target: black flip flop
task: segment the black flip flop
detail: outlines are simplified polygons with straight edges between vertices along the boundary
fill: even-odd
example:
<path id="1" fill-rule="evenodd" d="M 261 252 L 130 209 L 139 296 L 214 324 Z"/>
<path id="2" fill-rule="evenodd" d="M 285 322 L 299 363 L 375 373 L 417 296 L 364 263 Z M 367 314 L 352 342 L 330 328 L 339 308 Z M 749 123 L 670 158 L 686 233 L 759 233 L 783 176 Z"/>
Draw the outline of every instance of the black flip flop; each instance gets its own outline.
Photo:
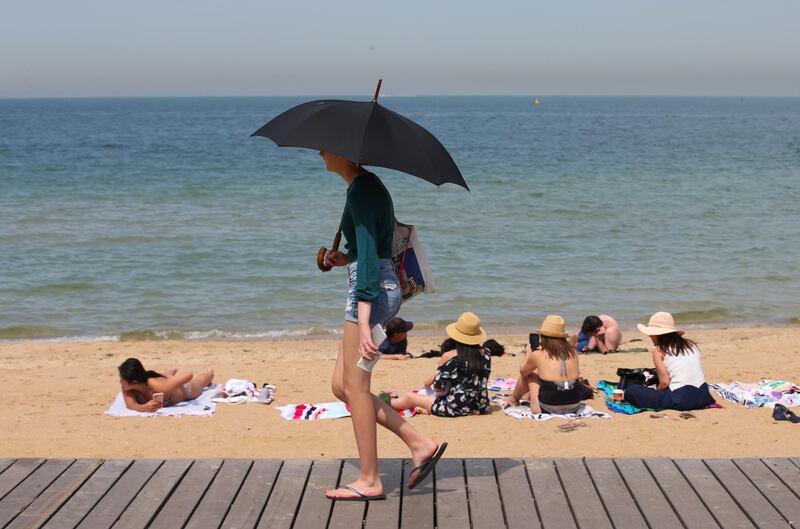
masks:
<path id="1" fill-rule="evenodd" d="M 774 420 L 784 420 L 789 421 L 792 423 L 800 423 L 800 418 L 795 413 L 791 411 L 785 406 L 780 404 L 776 404 L 772 416 Z"/>
<path id="2" fill-rule="evenodd" d="M 361 491 L 349 485 L 337 487 L 337 489 L 343 489 L 347 490 L 356 494 L 358 496 L 348 497 L 340 497 L 328 496 L 326 493 L 326 498 L 331 500 L 338 501 L 362 501 L 381 500 L 385 500 L 386 498 L 385 494 L 372 495 L 368 495 Z"/>
<path id="3" fill-rule="evenodd" d="M 422 480 L 429 475 L 441 458 L 448 445 L 447 442 L 443 442 L 432 456 L 417 467 L 412 469 L 409 474 L 409 478 L 408 489 L 410 490 L 415 488 Z M 417 478 L 412 481 L 411 476 L 414 472 L 418 472 Z"/>

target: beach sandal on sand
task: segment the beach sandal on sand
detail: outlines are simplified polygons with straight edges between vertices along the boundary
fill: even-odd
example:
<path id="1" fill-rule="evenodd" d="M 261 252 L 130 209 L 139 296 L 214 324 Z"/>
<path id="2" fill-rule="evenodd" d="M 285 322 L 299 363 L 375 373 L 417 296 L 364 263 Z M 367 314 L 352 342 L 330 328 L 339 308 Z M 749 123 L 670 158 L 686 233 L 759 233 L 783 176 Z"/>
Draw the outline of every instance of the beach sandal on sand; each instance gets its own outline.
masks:
<path id="1" fill-rule="evenodd" d="M 800 423 L 800 418 L 795 413 L 791 411 L 785 406 L 781 404 L 776 404 L 773 412 L 772 416 L 774 420 L 784 420 L 789 421 L 793 423 Z"/>
<path id="2" fill-rule="evenodd" d="M 343 489 L 353 493 L 357 496 L 343 497 L 330 496 L 326 494 L 326 498 L 336 501 L 359 501 L 382 500 L 387 499 L 384 493 L 373 495 L 368 495 L 361 491 L 349 485 L 337 487 L 336 491 Z"/>
<path id="3" fill-rule="evenodd" d="M 418 466 L 412 469 L 409 475 L 408 490 L 413 489 L 430 474 L 442 456 L 447 447 L 447 442 L 443 442 L 437 449 L 435 453 L 428 459 Z M 418 472 L 416 479 L 412 480 L 411 476 L 414 472 Z"/>

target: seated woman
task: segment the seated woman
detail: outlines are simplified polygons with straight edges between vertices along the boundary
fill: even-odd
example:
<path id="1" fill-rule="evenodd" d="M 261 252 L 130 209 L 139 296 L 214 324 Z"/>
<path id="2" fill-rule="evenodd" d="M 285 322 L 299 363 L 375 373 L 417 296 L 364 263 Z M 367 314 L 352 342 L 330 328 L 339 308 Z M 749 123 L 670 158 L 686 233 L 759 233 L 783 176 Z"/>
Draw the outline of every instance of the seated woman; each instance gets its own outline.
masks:
<path id="1" fill-rule="evenodd" d="M 565 329 L 565 320 L 559 315 L 547 315 L 539 330 L 540 346 L 532 350 L 530 343 L 526 345 L 525 357 L 520 367 L 520 376 L 510 398 L 506 401 L 508 405 L 516 405 L 527 396 L 533 413 L 571 413 L 577 411 L 581 404 L 582 395 L 577 381 L 580 375 L 577 351 L 567 340 L 568 334 Z"/>
<path id="2" fill-rule="evenodd" d="M 615 319 L 610 316 L 605 314 L 598 315 L 591 315 L 586 317 L 578 334 L 577 339 L 577 348 L 579 352 L 583 352 L 598 351 L 604 354 L 618 349 L 622 339 L 622 334 L 618 324 Z"/>
<path id="3" fill-rule="evenodd" d="M 455 342 L 455 352 L 439 366 L 435 375 L 426 381 L 426 385 L 432 385 L 437 395 L 422 395 L 412 392 L 402 397 L 390 400 L 392 407 L 397 410 L 421 407 L 429 414 L 444 417 L 458 417 L 467 415 L 488 413 L 489 401 L 487 385 L 491 370 L 491 354 L 479 344 L 486 338 L 486 334 L 480 326 L 480 320 L 477 315 L 466 311 L 453 323 L 447 326 L 446 332 Z"/>
<path id="4" fill-rule="evenodd" d="M 666 409 L 686 410 L 701 409 L 714 403 L 705 380 L 701 365 L 699 348 L 696 343 L 683 337 L 684 331 L 676 329 L 672 315 L 666 312 L 658 312 L 651 317 L 647 325 L 637 324 L 638 329 L 650 337 L 654 346 L 652 356 L 659 381 L 658 390 L 640 385 L 632 385 L 625 388 L 624 399 L 636 407 L 659 410 Z"/>
<path id="5" fill-rule="evenodd" d="M 159 393 L 163 394 L 163 406 L 167 406 L 196 398 L 201 394 L 203 389 L 211 383 L 214 373 L 210 367 L 196 377 L 191 373 L 178 373 L 174 368 L 162 374 L 151 370 L 145 370 L 141 362 L 135 358 L 129 358 L 119 366 L 120 384 L 126 405 L 129 409 L 142 412 L 156 412 L 162 405 L 161 401 L 153 399 L 153 395 Z"/>

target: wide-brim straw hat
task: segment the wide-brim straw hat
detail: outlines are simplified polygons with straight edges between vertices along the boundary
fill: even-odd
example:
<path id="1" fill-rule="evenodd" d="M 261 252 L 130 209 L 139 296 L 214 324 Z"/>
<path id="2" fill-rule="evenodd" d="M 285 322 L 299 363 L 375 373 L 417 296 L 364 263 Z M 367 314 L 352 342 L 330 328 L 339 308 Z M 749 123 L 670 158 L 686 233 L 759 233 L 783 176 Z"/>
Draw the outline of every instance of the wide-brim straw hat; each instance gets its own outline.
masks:
<path id="1" fill-rule="evenodd" d="M 568 335 L 564 318 L 558 315 L 548 315 L 544 320 L 538 332 L 542 336 L 553 338 L 566 338 Z"/>
<path id="2" fill-rule="evenodd" d="M 446 332 L 448 336 L 461 343 L 468 345 L 478 345 L 484 341 L 487 335 L 480 325 L 480 318 L 472 312 L 465 312 L 453 323 L 449 324 L 446 328 Z"/>
<path id="3" fill-rule="evenodd" d="M 675 325 L 673 316 L 667 312 L 657 312 L 650 317 L 647 325 L 637 324 L 639 331 L 649 336 L 655 336 L 667 334 L 675 332 L 679 335 L 683 335 L 686 332 L 676 328 Z"/>

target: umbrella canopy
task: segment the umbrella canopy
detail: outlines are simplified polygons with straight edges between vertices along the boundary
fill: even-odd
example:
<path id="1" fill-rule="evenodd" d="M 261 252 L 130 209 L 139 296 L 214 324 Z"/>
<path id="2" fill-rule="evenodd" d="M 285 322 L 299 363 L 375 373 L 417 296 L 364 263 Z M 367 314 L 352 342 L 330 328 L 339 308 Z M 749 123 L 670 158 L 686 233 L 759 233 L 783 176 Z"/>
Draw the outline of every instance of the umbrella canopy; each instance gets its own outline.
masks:
<path id="1" fill-rule="evenodd" d="M 370 102 L 363 102 L 340 100 L 315 100 L 298 105 L 277 116 L 251 135 L 269 138 L 279 146 L 301 147 L 329 152 L 363 165 L 377 166 L 393 169 L 419 177 L 435 184 L 453 183 L 469 189 L 461 173 L 450 155 L 441 143 L 426 129 L 409 119 L 379 104 L 376 97 Z"/>

